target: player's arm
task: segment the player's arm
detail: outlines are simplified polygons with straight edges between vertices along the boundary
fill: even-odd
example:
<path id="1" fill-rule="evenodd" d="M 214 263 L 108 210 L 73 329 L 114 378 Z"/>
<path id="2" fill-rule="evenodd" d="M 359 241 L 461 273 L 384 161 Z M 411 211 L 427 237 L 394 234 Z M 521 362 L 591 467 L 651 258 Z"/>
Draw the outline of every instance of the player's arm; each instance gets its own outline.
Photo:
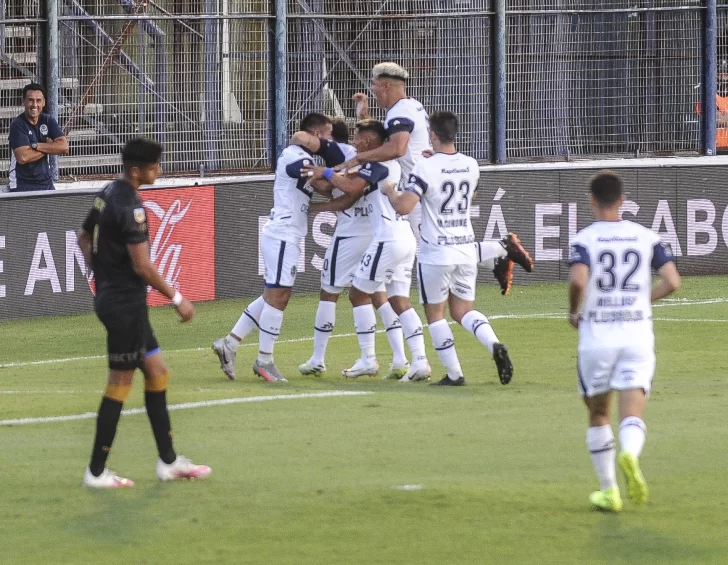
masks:
<path id="1" fill-rule="evenodd" d="M 675 264 L 675 259 L 670 248 L 660 242 L 653 246 L 653 255 L 651 263 L 652 268 L 657 270 L 660 280 L 652 289 L 651 294 L 651 301 L 654 302 L 663 298 L 671 294 L 679 289 L 681 284 L 681 279 Z"/>
<path id="2" fill-rule="evenodd" d="M 316 136 L 304 131 L 298 131 L 293 134 L 290 141 L 290 145 L 294 145 L 306 148 L 313 153 L 317 153 L 321 147 L 321 140 Z"/>
<path id="3" fill-rule="evenodd" d="M 409 131 L 401 131 L 390 135 L 387 142 L 376 148 L 356 155 L 355 157 L 336 167 L 336 170 L 343 170 L 367 162 L 382 162 L 399 158 L 405 155 L 410 137 Z"/>
<path id="4" fill-rule="evenodd" d="M 381 188 L 381 192 L 386 196 L 387 196 L 394 210 L 400 215 L 407 215 L 412 211 L 420 199 L 419 195 L 406 189 L 402 192 L 398 192 L 396 189 L 396 185 L 392 182 L 385 182 Z"/>
<path id="5" fill-rule="evenodd" d="M 309 213 L 327 212 L 325 211 L 334 212 L 342 211 L 351 207 L 360 198 L 353 194 L 343 194 L 343 195 L 325 202 L 318 202 L 314 203 L 309 206 Z"/>
<path id="6" fill-rule="evenodd" d="M 332 198 L 332 193 L 333 185 L 329 182 L 324 179 L 318 179 L 308 182 L 313 187 L 315 192 L 327 198 Z"/>
<path id="7" fill-rule="evenodd" d="M 82 252 L 86 264 L 87 274 L 93 269 L 93 241 L 91 233 L 82 228 L 77 237 L 77 244 Z"/>
<path id="8" fill-rule="evenodd" d="M 331 168 L 307 166 L 301 169 L 302 177 L 309 178 L 310 182 L 323 179 L 328 181 L 334 187 L 339 189 L 346 194 L 354 195 L 356 200 L 361 197 L 370 183 L 365 179 L 358 176 L 354 176 L 335 173 Z"/>
<path id="9" fill-rule="evenodd" d="M 572 326 L 577 328 L 581 319 L 580 308 L 586 289 L 589 277 L 589 267 L 582 263 L 575 263 L 571 265 L 568 290 L 569 298 L 569 320 Z"/>
<path id="10" fill-rule="evenodd" d="M 23 165 L 38 161 L 43 158 L 44 154 L 31 148 L 31 143 L 26 131 L 20 123 L 13 123 L 9 135 L 9 144 L 17 163 Z"/>
<path id="11" fill-rule="evenodd" d="M 50 141 L 41 143 L 38 143 L 37 150 L 40 154 L 53 155 L 61 155 L 69 153 L 69 146 L 67 137 L 61 136 Z"/>
<path id="12" fill-rule="evenodd" d="M 364 93 L 357 93 L 353 95 L 352 99 L 355 103 L 355 111 L 357 120 L 364 120 L 370 118 L 369 111 L 368 100 L 368 96 Z"/>

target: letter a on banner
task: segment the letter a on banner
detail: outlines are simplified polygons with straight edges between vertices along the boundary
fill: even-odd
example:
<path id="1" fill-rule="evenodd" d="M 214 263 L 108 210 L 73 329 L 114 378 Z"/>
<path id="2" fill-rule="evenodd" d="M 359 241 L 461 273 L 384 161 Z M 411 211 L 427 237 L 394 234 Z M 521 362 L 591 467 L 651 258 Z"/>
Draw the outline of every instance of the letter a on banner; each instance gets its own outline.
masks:
<path id="1" fill-rule="evenodd" d="M 36 244 L 24 295 L 29 296 L 34 293 L 36 281 L 50 281 L 51 287 L 53 293 L 61 293 L 62 291 L 54 260 L 48 238 L 47 232 L 40 232 L 37 237 Z M 41 267 L 41 262 L 45 263 L 45 267 Z"/>
<path id="2" fill-rule="evenodd" d="M 670 209 L 669 204 L 667 200 L 659 200 L 652 225 L 652 231 L 661 236 L 662 241 L 670 245 L 675 256 L 682 256 L 682 252 L 676 231 L 674 221 Z M 666 232 L 660 232 L 661 226 L 664 221 Z"/>

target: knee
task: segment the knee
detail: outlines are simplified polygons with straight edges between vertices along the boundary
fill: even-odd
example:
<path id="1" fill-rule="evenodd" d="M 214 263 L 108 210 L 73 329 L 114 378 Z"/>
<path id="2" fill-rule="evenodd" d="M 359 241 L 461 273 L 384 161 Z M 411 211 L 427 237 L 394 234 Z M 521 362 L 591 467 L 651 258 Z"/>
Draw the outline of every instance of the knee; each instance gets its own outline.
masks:
<path id="1" fill-rule="evenodd" d="M 113 384 L 109 383 L 106 387 L 104 394 L 104 398 L 105 397 L 120 403 L 124 403 L 127 399 L 130 394 L 132 386 L 131 383 L 117 384 Z"/>
<path id="2" fill-rule="evenodd" d="M 356 307 L 372 303 L 371 297 L 367 294 L 360 290 L 355 287 L 351 287 L 349 294 L 349 298 L 351 303 L 353 307 Z"/>
<path id="3" fill-rule="evenodd" d="M 411 308 L 411 305 L 408 298 L 403 296 L 394 296 L 388 299 L 396 314 L 399 315 Z"/>
<path id="4" fill-rule="evenodd" d="M 167 389 L 169 378 L 169 374 L 166 370 L 165 372 L 156 375 L 150 376 L 145 378 L 145 392 L 165 392 Z"/>

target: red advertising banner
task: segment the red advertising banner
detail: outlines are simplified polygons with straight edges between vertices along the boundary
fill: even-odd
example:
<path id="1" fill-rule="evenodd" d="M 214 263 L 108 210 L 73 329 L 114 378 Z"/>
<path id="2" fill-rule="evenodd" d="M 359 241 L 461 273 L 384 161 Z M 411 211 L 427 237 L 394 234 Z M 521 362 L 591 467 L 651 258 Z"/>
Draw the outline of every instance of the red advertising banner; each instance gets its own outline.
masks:
<path id="1" fill-rule="evenodd" d="M 140 194 L 145 206 L 150 236 L 150 250 L 151 260 L 163 278 L 186 298 L 193 301 L 215 300 L 215 191 L 213 186 L 141 190 Z M 151 289 L 148 298 L 148 305 L 155 306 L 170 304 L 170 300 Z"/>

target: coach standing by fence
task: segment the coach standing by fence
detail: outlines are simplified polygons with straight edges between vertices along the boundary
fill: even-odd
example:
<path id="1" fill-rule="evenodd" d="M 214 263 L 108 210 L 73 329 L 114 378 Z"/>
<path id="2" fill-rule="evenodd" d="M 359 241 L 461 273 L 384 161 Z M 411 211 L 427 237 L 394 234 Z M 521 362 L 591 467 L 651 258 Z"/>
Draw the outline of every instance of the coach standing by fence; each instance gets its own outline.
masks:
<path id="1" fill-rule="evenodd" d="M 54 189 L 48 155 L 60 155 L 68 153 L 69 149 L 68 141 L 56 120 L 42 111 L 45 106 L 45 96 L 41 85 L 30 83 L 23 88 L 23 98 L 24 112 L 10 123 L 9 142 L 11 152 L 9 174 L 9 188 L 11 192 L 50 190 Z"/>

